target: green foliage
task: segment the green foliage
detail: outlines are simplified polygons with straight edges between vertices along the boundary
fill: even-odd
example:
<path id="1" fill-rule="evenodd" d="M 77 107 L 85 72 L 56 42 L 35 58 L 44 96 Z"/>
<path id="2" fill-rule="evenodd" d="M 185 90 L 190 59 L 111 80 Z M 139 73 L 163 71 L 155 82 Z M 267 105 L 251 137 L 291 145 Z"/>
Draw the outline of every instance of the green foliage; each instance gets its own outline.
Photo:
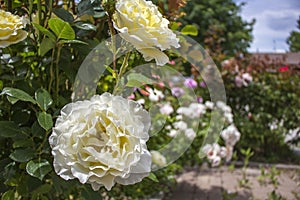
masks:
<path id="1" fill-rule="evenodd" d="M 288 75 L 283 73 L 273 73 L 263 72 L 256 75 L 252 83 L 246 87 L 237 88 L 234 84 L 234 79 L 231 75 L 225 76 L 225 84 L 228 97 L 228 103 L 233 109 L 236 124 L 241 133 L 241 140 L 237 145 L 238 148 L 245 149 L 250 148 L 255 152 L 253 159 L 258 161 L 279 162 L 286 162 L 297 161 L 289 149 L 288 143 L 284 142 L 285 136 L 289 131 L 299 127 L 300 113 L 298 108 L 300 107 L 299 92 L 299 76 L 295 74 Z M 291 143 L 295 143 L 299 142 L 299 137 L 294 139 Z"/>
<path id="2" fill-rule="evenodd" d="M 234 55 L 239 52 L 247 52 L 247 49 L 252 41 L 252 37 L 251 33 L 253 28 L 254 21 L 250 22 L 244 21 L 239 14 L 241 7 L 242 9 L 243 4 L 237 6 L 234 1 L 230 0 L 196 0 L 192 1 L 188 1 L 187 5 L 182 9 L 186 14 L 184 17 L 180 18 L 184 25 L 193 24 L 197 26 L 198 30 L 198 34 L 195 38 L 198 42 L 208 48 L 212 52 L 225 53 L 227 56 Z"/>
<path id="3" fill-rule="evenodd" d="M 65 22 L 64 21 L 60 19 L 53 18 L 49 20 L 48 25 L 49 23 L 49 28 L 54 32 L 57 38 L 57 39 L 61 39 L 74 40 L 75 38 L 75 33 L 73 29 L 72 28 L 69 23 Z"/>
<path id="4" fill-rule="evenodd" d="M 128 197 L 133 199 L 149 197 L 161 190 L 168 191 L 175 185 L 174 173 L 180 168 L 176 164 L 152 174 L 141 183 L 131 186 L 116 185 L 112 191 L 107 191 L 103 188 L 99 191 L 95 191 L 88 185 L 83 185 L 77 180 L 66 181 L 56 174 L 53 168 L 53 158 L 49 144 L 48 139 L 61 108 L 71 101 L 71 96 L 74 85 L 75 77 L 81 64 L 92 49 L 109 36 L 106 11 L 101 7 L 101 1 L 82 0 L 78 4 L 64 1 L 64 5 L 57 5 L 57 1 L 20 1 L 14 0 L 9 9 L 16 14 L 28 16 L 29 23 L 25 28 L 29 34 L 25 41 L 0 50 L 0 153 L 0 195 L 2 199 L 84 199 L 88 200 L 93 199 Z M 105 77 L 99 83 L 98 92 L 111 91 L 115 82 L 115 76 L 110 75 L 113 66 L 108 66 Z M 134 87 L 136 83 L 142 84 L 151 82 L 149 78 L 132 74 L 129 78 L 128 84 Z M 129 58 L 129 62 L 132 66 L 136 60 Z"/>
<path id="5" fill-rule="evenodd" d="M 182 34 L 186 35 L 197 36 L 198 34 L 198 30 L 196 26 L 192 25 L 187 25 L 183 27 L 181 31 Z"/>
<path id="6" fill-rule="evenodd" d="M 290 51 L 293 52 L 299 52 L 300 50 L 300 32 L 298 31 L 293 31 L 289 34 L 291 35 L 287 38 L 287 42 L 289 46 Z M 300 29 L 300 17 L 297 22 L 298 23 L 297 27 L 299 31 Z"/>

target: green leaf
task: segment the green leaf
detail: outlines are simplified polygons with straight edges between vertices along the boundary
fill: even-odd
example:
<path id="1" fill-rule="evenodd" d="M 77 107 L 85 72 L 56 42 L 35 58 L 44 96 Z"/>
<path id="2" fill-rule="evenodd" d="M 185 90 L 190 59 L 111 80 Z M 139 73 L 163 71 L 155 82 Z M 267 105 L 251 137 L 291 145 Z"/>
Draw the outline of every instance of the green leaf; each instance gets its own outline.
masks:
<path id="1" fill-rule="evenodd" d="M 4 81 L 0 80 L 0 90 L 4 89 L 3 88 L 3 82 Z"/>
<path id="2" fill-rule="evenodd" d="M 24 140 L 23 138 L 22 140 L 18 140 L 13 143 L 13 148 L 20 148 L 29 147 L 33 145 L 33 140 L 27 139 Z"/>
<path id="3" fill-rule="evenodd" d="M 48 108 L 52 105 L 53 101 L 51 97 L 51 96 L 47 90 L 43 89 L 38 89 L 35 93 L 35 98 L 39 106 L 43 111 L 47 111 Z"/>
<path id="4" fill-rule="evenodd" d="M 32 113 L 28 110 L 22 109 L 23 110 L 19 109 L 18 109 L 16 110 L 15 110 L 11 116 L 11 121 L 13 121 L 19 125 L 20 126 L 24 125 L 29 121 L 31 114 Z"/>
<path id="5" fill-rule="evenodd" d="M 88 43 L 78 40 L 60 40 L 59 43 L 62 44 L 81 44 L 88 45 Z"/>
<path id="6" fill-rule="evenodd" d="M 94 25 L 90 23 L 84 22 L 78 22 L 74 25 L 78 28 L 84 30 L 89 30 L 87 31 L 91 30 L 96 31 L 97 27 Z"/>
<path id="7" fill-rule="evenodd" d="M 73 40 L 75 39 L 75 33 L 70 24 L 60 19 L 54 18 L 53 18 L 49 20 L 48 24 L 50 28 L 56 35 L 58 39 L 62 39 Z"/>
<path id="8" fill-rule="evenodd" d="M 127 82 L 126 86 L 131 87 L 139 87 L 145 84 L 152 84 L 154 81 L 151 79 L 141 74 L 136 73 L 132 73 L 127 76 L 127 78 L 128 82 Z"/>
<path id="9" fill-rule="evenodd" d="M 19 128 L 17 124 L 11 121 L 0 121 L 0 136 L 3 137 L 14 137 L 21 133 L 21 129 Z"/>
<path id="10" fill-rule="evenodd" d="M 28 174 L 41 180 L 42 181 L 45 175 L 46 175 L 52 170 L 51 166 L 47 160 L 43 159 L 41 160 L 32 160 L 28 162 L 26 166 L 26 170 Z"/>
<path id="11" fill-rule="evenodd" d="M 45 130 L 41 127 L 37 121 L 35 121 L 32 126 L 31 129 L 32 136 L 35 137 L 42 139 L 43 139 L 43 138 L 45 134 Z"/>
<path id="12" fill-rule="evenodd" d="M 6 88 L 3 89 L 0 95 L 2 95 L 6 94 L 8 96 L 13 97 L 9 99 L 12 100 L 13 100 L 14 104 L 17 100 L 17 99 L 23 101 L 32 102 L 30 103 L 36 104 L 36 102 L 30 95 L 23 91 L 19 89 L 6 87 Z"/>
<path id="13" fill-rule="evenodd" d="M 48 30 L 42 26 L 36 23 L 32 23 L 35 28 L 36 28 L 45 35 L 49 37 L 52 41 L 56 41 L 56 39 L 55 35 Z"/>
<path id="14" fill-rule="evenodd" d="M 198 31 L 197 27 L 196 27 L 193 25 L 186 25 L 181 31 L 182 34 L 187 35 L 197 36 L 198 35 Z"/>
<path id="15" fill-rule="evenodd" d="M 43 56 L 50 50 L 54 48 L 55 48 L 55 43 L 52 39 L 48 38 L 44 38 L 42 41 L 38 50 L 39 55 Z"/>
<path id="16" fill-rule="evenodd" d="M 34 157 L 34 152 L 32 148 L 18 148 L 20 149 L 16 149 L 13 153 L 11 153 L 9 157 L 13 160 L 19 162 L 26 162 L 30 160 Z"/>
<path id="17" fill-rule="evenodd" d="M 100 200 L 102 199 L 100 194 L 99 191 L 95 191 L 93 190 L 88 186 L 86 186 L 82 192 L 81 194 L 82 200 L 93 200 L 95 199 Z"/>
<path id="18" fill-rule="evenodd" d="M 46 184 L 42 185 L 33 191 L 33 193 L 38 194 L 40 197 L 41 194 L 45 194 L 49 192 L 51 190 L 52 186 L 51 184 Z M 50 168 L 51 170 L 51 167 Z"/>
<path id="19" fill-rule="evenodd" d="M 38 114 L 38 121 L 42 128 L 43 128 L 47 131 L 53 127 L 53 123 L 52 116 L 49 114 L 45 112 L 41 112 L 39 113 Z"/>
<path id="20" fill-rule="evenodd" d="M 19 99 L 9 96 L 7 96 L 7 99 L 12 105 L 19 101 Z"/>
<path id="21" fill-rule="evenodd" d="M 57 8 L 53 10 L 54 14 L 56 15 L 63 20 L 67 22 L 71 22 L 70 23 L 74 21 L 74 18 L 72 14 L 66 10 L 62 8 Z"/>
<path id="22" fill-rule="evenodd" d="M 15 195 L 14 197 L 15 192 L 13 190 L 9 190 L 7 191 L 2 195 L 1 200 L 15 200 Z"/>
<path id="23" fill-rule="evenodd" d="M 80 16 L 87 14 L 88 15 L 93 15 L 94 13 L 94 9 L 92 4 L 90 0 L 84 0 L 80 1 L 77 7 L 77 15 Z"/>
<path id="24" fill-rule="evenodd" d="M 146 178 L 148 178 L 155 182 L 159 182 L 159 181 L 154 173 L 151 172 L 149 176 Z"/>

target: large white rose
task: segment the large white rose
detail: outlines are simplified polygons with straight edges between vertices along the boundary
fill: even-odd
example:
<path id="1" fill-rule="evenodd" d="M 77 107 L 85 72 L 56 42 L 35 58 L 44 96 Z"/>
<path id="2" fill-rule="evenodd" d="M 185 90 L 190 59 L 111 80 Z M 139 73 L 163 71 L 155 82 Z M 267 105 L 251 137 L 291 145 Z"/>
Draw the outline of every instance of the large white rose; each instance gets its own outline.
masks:
<path id="1" fill-rule="evenodd" d="M 234 146 L 240 139 L 241 134 L 240 133 L 236 127 L 234 127 L 236 126 L 232 124 L 229 126 L 221 132 L 221 136 L 224 140 L 226 144 L 230 146 Z"/>
<path id="2" fill-rule="evenodd" d="M 102 186 L 109 190 L 117 183 L 126 185 L 138 182 L 148 175 L 151 170 L 151 154 L 147 149 L 146 142 L 149 138 L 148 132 L 150 127 L 150 115 L 136 102 L 118 96 L 114 96 L 108 93 L 100 95 L 96 95 L 89 100 L 75 102 L 68 104 L 61 110 L 61 114 L 58 118 L 49 141 L 54 159 L 54 168 L 57 174 L 66 180 L 78 178 L 81 183 L 87 183 L 91 184 L 93 189 L 97 190 Z"/>
<path id="3" fill-rule="evenodd" d="M 11 14 L 11 13 L 0 10 L 0 48 L 4 48 L 12 44 L 18 43 L 19 42 L 23 40 L 27 37 L 27 32 L 21 29 L 25 27 L 25 20 L 21 17 Z"/>
<path id="4" fill-rule="evenodd" d="M 134 45 L 137 50 L 142 53 L 145 60 L 148 61 L 155 59 L 157 65 L 165 65 L 169 60 L 168 56 L 161 51 L 172 48 L 170 47 L 172 46 L 176 48 L 180 47 L 179 40 L 173 32 L 168 27 L 169 21 L 162 16 L 157 7 L 151 1 L 139 0 L 119 0 L 116 4 L 116 10 L 113 19 L 114 27 L 120 32 L 120 36 L 127 41 Z"/>

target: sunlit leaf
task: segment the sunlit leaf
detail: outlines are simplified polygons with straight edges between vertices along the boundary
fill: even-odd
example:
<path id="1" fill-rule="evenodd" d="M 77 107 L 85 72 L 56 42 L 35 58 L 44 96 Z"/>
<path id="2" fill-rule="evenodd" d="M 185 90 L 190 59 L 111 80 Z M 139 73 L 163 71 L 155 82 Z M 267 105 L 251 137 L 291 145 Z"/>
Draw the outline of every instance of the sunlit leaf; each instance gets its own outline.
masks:
<path id="1" fill-rule="evenodd" d="M 18 100 L 16 99 L 23 101 L 32 102 L 30 103 L 36 104 L 36 101 L 27 93 L 19 89 L 6 87 L 6 88 L 3 89 L 0 95 L 4 95 L 4 94 L 9 96 L 12 97 L 13 97 L 15 103 Z"/>
<path id="2" fill-rule="evenodd" d="M 43 56 L 50 50 L 54 48 L 55 48 L 55 42 L 49 38 L 44 38 L 41 43 L 39 49 L 39 55 Z"/>
<path id="3" fill-rule="evenodd" d="M 193 25 L 186 25 L 181 31 L 182 34 L 187 35 L 196 36 L 198 35 L 198 31 L 197 27 L 196 27 Z"/>
<path id="4" fill-rule="evenodd" d="M 32 23 L 35 28 L 36 28 L 45 35 L 49 37 L 52 41 L 55 41 L 56 39 L 55 35 L 48 30 L 42 26 L 36 23 Z"/>
<path id="5" fill-rule="evenodd" d="M 54 18 L 53 18 L 49 20 L 48 24 L 50 28 L 56 35 L 58 39 L 62 39 L 73 40 L 75 39 L 75 33 L 70 24 L 69 23 L 64 21 L 60 19 Z"/>
<path id="6" fill-rule="evenodd" d="M 0 121 L 0 136 L 3 137 L 14 137 L 21 133 L 21 129 L 19 128 L 17 124 L 11 121 Z"/>
<path id="7" fill-rule="evenodd" d="M 47 90 L 43 89 L 38 89 L 35 93 L 35 98 L 37 102 L 41 109 L 42 107 L 43 111 L 47 111 L 48 108 L 52 105 L 53 101 L 51 97 L 51 96 Z"/>
<path id="8" fill-rule="evenodd" d="M 41 180 L 43 180 L 44 176 L 48 174 L 52 169 L 50 164 L 47 160 L 43 159 L 41 160 L 32 160 L 28 162 L 26 166 L 26 170 L 28 174 Z M 47 186 L 46 190 L 48 188 Z"/>
<path id="9" fill-rule="evenodd" d="M 13 160 L 19 162 L 26 162 L 30 160 L 34 157 L 34 153 L 33 149 L 29 148 L 19 148 L 17 149 L 13 152 L 11 153 L 9 157 Z"/>
<path id="10" fill-rule="evenodd" d="M 42 112 L 38 113 L 38 121 L 42 128 L 44 128 L 46 131 L 52 128 L 53 127 L 53 123 L 52 116 L 49 114 L 45 112 Z"/>

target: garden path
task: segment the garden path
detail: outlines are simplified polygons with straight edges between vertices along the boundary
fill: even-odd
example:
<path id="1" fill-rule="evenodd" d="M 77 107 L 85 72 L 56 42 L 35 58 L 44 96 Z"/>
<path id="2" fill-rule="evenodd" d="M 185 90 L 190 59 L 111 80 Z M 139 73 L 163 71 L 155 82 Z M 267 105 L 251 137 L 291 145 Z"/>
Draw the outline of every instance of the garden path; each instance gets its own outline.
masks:
<path id="1" fill-rule="evenodd" d="M 176 177 L 178 183 L 177 188 L 173 191 L 171 195 L 167 196 L 165 200 L 220 200 L 247 200 L 251 199 L 256 200 L 262 200 L 269 199 L 269 196 L 275 188 L 274 184 L 278 183 L 277 189 L 275 190 L 277 197 L 281 196 L 283 198 L 271 198 L 274 199 L 279 199 L 296 200 L 300 199 L 300 166 L 291 167 L 287 165 L 277 165 L 275 172 L 280 172 L 280 174 L 273 173 L 273 179 L 270 166 L 264 167 L 266 171 L 265 171 L 269 176 L 265 175 L 263 180 L 262 176 L 262 172 L 260 168 L 256 167 L 250 167 L 246 169 L 245 178 L 247 182 L 244 187 L 240 186 L 240 180 L 243 180 L 243 172 L 242 168 L 236 168 L 233 170 L 229 170 L 229 167 L 226 166 L 218 168 L 210 168 L 206 166 L 199 168 L 187 169 L 181 174 Z M 259 177 L 261 177 L 261 182 L 260 184 Z M 271 180 L 273 180 L 273 185 Z"/>

